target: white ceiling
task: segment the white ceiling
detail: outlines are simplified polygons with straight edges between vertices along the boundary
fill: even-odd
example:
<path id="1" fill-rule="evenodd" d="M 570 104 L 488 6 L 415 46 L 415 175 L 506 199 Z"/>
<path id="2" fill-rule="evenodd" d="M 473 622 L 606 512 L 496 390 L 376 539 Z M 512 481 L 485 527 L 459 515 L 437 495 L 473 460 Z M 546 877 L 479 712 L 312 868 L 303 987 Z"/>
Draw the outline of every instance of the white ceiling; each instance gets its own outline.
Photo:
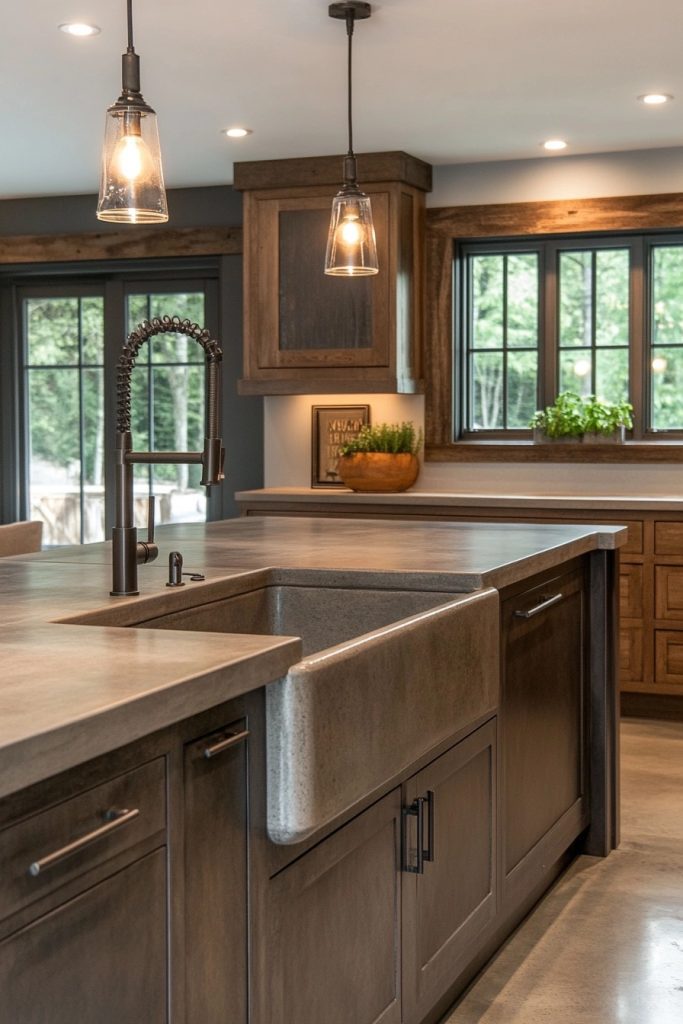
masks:
<path id="1" fill-rule="evenodd" d="M 358 152 L 403 149 L 436 164 L 535 157 L 542 139 L 559 135 L 570 140 L 569 154 L 676 146 L 683 141 L 683 3 L 679 0 L 427 0 L 381 0 L 373 6 L 373 18 L 357 25 L 355 41 L 355 141 Z M 135 44 L 142 61 L 142 93 L 158 113 L 167 186 L 175 187 L 230 183 L 233 161 L 341 153 L 345 147 L 345 36 L 343 23 L 329 19 L 325 0 L 134 0 Z M 5 98 L 0 115 L 0 197 L 96 192 L 104 111 L 120 92 L 120 55 L 125 47 L 125 0 L 31 0 L 6 10 L 0 42 L 0 65 Z M 100 36 L 78 40 L 57 31 L 58 23 L 85 19 L 102 27 Z M 677 100 L 663 108 L 645 108 L 635 97 L 649 90 L 673 93 Z M 232 124 L 248 125 L 255 133 L 243 141 L 225 140 L 219 130 Z"/>

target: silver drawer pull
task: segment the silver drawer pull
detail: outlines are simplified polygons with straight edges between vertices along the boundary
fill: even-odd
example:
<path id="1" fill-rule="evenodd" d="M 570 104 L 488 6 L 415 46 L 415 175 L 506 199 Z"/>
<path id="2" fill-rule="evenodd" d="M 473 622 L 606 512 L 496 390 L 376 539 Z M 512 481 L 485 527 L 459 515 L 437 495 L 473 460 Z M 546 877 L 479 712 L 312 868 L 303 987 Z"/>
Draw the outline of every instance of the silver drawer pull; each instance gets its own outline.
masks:
<path id="1" fill-rule="evenodd" d="M 210 759 L 215 756 L 245 740 L 249 735 L 249 729 L 242 732 L 231 734 L 224 739 L 203 749 L 203 756 L 206 759 Z"/>
<path id="2" fill-rule="evenodd" d="M 137 817 L 140 812 L 138 808 L 129 810 L 112 810 L 107 812 L 105 816 L 108 820 L 104 825 L 92 831 L 41 859 L 31 863 L 28 869 L 29 876 L 36 877 L 49 868 L 68 857 L 80 851 L 95 841 L 106 836 Z"/>
<path id="3" fill-rule="evenodd" d="M 525 619 L 529 619 L 539 614 L 562 600 L 564 595 L 561 593 L 557 594 L 544 600 L 541 603 L 528 610 L 516 610 L 514 613 L 515 616 Z"/>

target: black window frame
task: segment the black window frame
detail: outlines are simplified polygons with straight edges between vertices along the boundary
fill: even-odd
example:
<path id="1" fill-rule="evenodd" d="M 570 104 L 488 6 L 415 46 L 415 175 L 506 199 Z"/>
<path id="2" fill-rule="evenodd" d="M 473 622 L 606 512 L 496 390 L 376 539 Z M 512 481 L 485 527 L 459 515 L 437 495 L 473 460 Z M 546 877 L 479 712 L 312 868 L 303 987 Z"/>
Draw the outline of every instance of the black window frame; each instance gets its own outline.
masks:
<path id="1" fill-rule="evenodd" d="M 453 337 L 454 341 L 453 364 L 453 441 L 530 441 L 531 429 L 468 429 L 468 396 L 471 386 L 468 373 L 468 329 L 467 318 L 469 310 L 467 257 L 472 254 L 498 254 L 534 251 L 539 253 L 539 304 L 538 409 L 552 403 L 559 391 L 559 327 L 558 268 L 560 251 L 614 248 L 628 248 L 630 253 L 629 310 L 629 399 L 634 406 L 634 426 L 628 438 L 638 441 L 674 441 L 683 439 L 683 429 L 652 429 L 651 424 L 652 388 L 650 358 L 653 347 L 653 295 L 652 253 L 657 246 L 683 245 L 683 233 L 679 229 L 669 231 L 589 233 L 533 236 L 479 240 L 474 238 L 454 242 L 453 282 Z"/>

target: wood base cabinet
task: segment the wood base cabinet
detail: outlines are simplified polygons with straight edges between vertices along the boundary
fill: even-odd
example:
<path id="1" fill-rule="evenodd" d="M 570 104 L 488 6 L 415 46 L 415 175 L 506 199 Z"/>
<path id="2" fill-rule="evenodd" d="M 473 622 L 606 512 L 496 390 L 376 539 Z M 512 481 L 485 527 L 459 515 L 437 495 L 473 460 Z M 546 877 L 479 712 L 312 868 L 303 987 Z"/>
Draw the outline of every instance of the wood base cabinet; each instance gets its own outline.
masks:
<path id="1" fill-rule="evenodd" d="M 495 857 L 496 777 L 496 722 L 489 722 L 443 755 L 271 879 L 267 913 L 267 1024 L 400 1024 L 418 1024 L 449 989 L 478 948 L 478 938 L 496 911 Z"/>
<path id="2" fill-rule="evenodd" d="M 501 602 L 502 652 L 501 734 L 502 738 L 501 766 L 503 857 L 503 896 L 505 903 L 517 904 L 536 883 L 541 865 L 551 864 L 588 825 L 586 697 L 587 614 L 583 566 L 571 572 L 549 574 L 536 584 L 514 587 Z"/>
<path id="3" fill-rule="evenodd" d="M 496 723 L 491 721 L 432 763 L 406 783 L 404 802 L 404 834 L 413 838 L 404 843 L 404 873 L 402 877 L 403 935 L 403 1019 L 406 1024 L 419 1024 L 451 987 L 478 949 L 478 938 L 496 913 Z M 417 831 L 421 832 L 425 848 L 417 866 L 414 848 Z M 418 813 L 423 817 L 421 829 L 414 829 Z"/>

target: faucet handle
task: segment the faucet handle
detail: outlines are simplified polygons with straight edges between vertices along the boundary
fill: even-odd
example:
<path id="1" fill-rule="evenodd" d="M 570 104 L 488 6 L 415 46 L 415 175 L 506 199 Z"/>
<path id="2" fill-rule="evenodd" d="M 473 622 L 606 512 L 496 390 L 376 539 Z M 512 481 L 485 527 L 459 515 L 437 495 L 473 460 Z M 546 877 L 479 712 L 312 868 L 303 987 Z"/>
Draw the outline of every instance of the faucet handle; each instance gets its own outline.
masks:
<path id="1" fill-rule="evenodd" d="M 155 523 L 155 497 L 150 495 L 148 499 L 148 513 L 147 536 L 146 541 L 138 541 L 137 545 L 136 560 L 138 564 L 145 564 L 155 560 L 158 556 L 158 546 L 154 543 Z"/>

